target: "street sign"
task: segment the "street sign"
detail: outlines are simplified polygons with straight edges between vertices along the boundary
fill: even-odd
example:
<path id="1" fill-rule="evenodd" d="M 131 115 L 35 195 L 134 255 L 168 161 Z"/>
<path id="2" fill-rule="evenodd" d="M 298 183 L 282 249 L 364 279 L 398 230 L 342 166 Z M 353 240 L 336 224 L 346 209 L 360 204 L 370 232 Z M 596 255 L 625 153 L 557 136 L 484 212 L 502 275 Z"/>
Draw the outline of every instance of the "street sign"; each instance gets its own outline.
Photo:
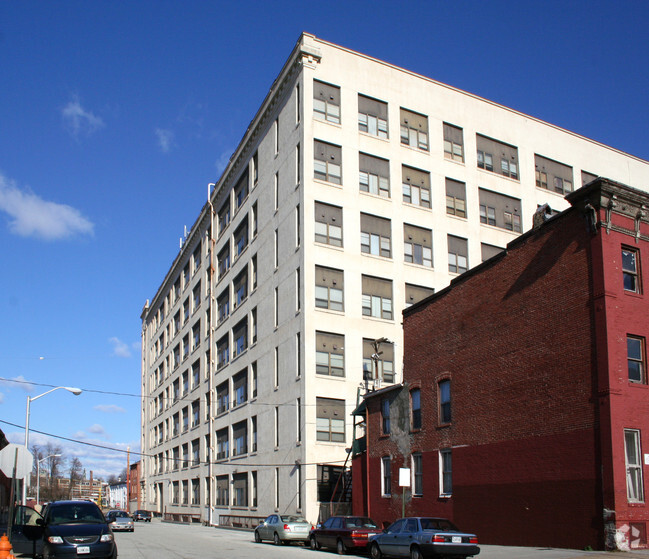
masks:
<path id="1" fill-rule="evenodd" d="M 30 475 L 33 467 L 33 455 L 22 445 L 11 443 L 0 451 L 0 468 L 7 478 L 14 478 L 14 466 L 16 469 L 16 479 L 23 479 Z"/>

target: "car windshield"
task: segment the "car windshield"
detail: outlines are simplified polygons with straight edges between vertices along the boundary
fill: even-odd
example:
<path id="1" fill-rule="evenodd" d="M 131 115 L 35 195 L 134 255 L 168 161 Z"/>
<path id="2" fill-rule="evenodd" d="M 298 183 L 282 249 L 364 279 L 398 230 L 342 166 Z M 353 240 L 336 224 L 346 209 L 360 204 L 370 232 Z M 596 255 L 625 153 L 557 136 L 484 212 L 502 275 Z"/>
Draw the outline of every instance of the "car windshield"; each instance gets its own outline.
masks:
<path id="1" fill-rule="evenodd" d="M 122 511 L 118 511 L 111 513 L 111 515 L 116 518 L 128 518 L 129 516 L 126 512 Z"/>
<path id="2" fill-rule="evenodd" d="M 292 515 L 283 515 L 280 517 L 282 522 L 292 522 L 303 523 L 307 523 L 307 522 L 303 517 Z"/>
<path id="3" fill-rule="evenodd" d="M 450 521 L 445 519 L 429 518 L 420 518 L 422 530 L 427 531 L 432 530 L 453 531 L 457 531 L 457 529 Z"/>
<path id="4" fill-rule="evenodd" d="M 356 517 L 352 518 L 345 519 L 345 526 L 348 528 L 361 528 L 359 527 L 368 528 L 377 528 L 376 524 L 369 518 L 365 517 Z"/>
<path id="5" fill-rule="evenodd" d="M 78 523 L 103 523 L 104 519 L 100 511 L 97 506 L 90 503 L 77 503 L 57 506 L 49 506 L 47 522 L 53 525 L 59 524 Z"/>

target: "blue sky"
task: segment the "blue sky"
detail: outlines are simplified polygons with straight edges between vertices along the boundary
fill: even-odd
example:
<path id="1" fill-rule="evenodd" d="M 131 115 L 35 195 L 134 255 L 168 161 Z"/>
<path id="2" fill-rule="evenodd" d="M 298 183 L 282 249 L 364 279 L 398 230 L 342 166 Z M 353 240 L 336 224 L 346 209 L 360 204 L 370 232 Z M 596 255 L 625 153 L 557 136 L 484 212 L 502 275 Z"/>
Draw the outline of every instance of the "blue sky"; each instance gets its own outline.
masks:
<path id="1" fill-rule="evenodd" d="M 61 384 L 85 389 L 79 397 L 59 390 L 32 403 L 30 441 L 43 443 L 48 439 L 37 430 L 64 438 L 53 440 L 98 475 L 118 474 L 126 465 L 125 449 L 139 450 L 140 412 L 140 313 L 147 298 L 152 298 L 177 253 L 184 226 L 191 227 L 207 197 L 207 184 L 217 179 L 302 31 L 411 70 L 550 122 L 645 159 L 649 159 L 649 64 L 649 3 L 642 1 L 343 2 L 313 3 L 291 2 L 123 1 L 0 2 L 0 246 L 3 259 L 0 302 L 0 427 L 12 442 L 23 442 L 26 400 Z"/>

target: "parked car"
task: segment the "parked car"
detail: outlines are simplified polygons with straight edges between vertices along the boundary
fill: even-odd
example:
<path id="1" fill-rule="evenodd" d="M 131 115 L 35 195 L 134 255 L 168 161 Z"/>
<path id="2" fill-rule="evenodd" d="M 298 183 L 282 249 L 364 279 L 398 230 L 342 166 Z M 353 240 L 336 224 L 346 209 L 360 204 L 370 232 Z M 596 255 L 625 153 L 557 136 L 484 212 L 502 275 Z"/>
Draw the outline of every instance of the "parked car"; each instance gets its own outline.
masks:
<path id="1" fill-rule="evenodd" d="M 479 554 L 478 540 L 476 535 L 459 531 L 449 520 L 441 518 L 419 517 L 401 518 L 395 522 L 379 534 L 370 538 L 370 555 L 372 559 L 380 559 L 384 557 L 403 557 L 412 559 L 448 557 L 463 558 Z"/>
<path id="2" fill-rule="evenodd" d="M 301 517 L 296 515 L 285 515 L 271 514 L 258 526 L 255 528 L 254 535 L 255 541 L 259 543 L 264 540 L 268 540 L 272 541 L 277 545 L 294 542 L 294 541 L 301 542 L 306 544 L 309 540 L 309 533 L 313 526 L 308 521 Z"/>
<path id="3" fill-rule="evenodd" d="M 133 518 L 136 522 L 139 521 L 151 522 L 152 517 L 151 512 L 144 510 L 136 510 L 133 515 Z"/>
<path id="4" fill-rule="evenodd" d="M 112 531 L 125 531 L 134 532 L 134 524 L 133 520 L 127 512 L 123 510 L 111 510 L 106 514 L 106 518 Z"/>
<path id="5" fill-rule="evenodd" d="M 56 501 L 48 504 L 41 514 L 29 507 L 17 506 L 14 516 L 14 524 L 12 528 L 12 544 L 15 552 L 32 556 L 34 547 L 36 555 L 49 559 L 76 557 L 81 556 L 88 559 L 117 559 L 117 549 L 112 532 L 102 512 L 93 501 Z"/>
<path id="6" fill-rule="evenodd" d="M 349 550 L 353 550 L 356 552 L 361 552 L 366 550 L 370 536 L 374 536 L 381 531 L 371 518 L 359 516 L 332 516 L 321 525 L 312 530 L 309 536 L 310 548 L 316 550 L 322 547 L 329 548 L 335 548 L 339 554 L 343 555 Z"/>

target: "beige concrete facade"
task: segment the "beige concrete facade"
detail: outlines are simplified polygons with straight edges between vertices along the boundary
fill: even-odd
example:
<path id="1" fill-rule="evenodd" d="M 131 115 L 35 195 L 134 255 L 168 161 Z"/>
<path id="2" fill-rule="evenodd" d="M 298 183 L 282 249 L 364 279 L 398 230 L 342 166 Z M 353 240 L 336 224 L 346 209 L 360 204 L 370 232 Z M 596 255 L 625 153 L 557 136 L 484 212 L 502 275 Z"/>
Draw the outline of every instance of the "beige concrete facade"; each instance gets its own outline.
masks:
<path id="1" fill-rule="evenodd" d="M 212 523 L 229 522 L 228 516 L 263 517 L 273 512 L 299 512 L 315 523 L 327 492 L 322 465 L 343 466 L 353 440 L 351 413 L 364 380 L 363 365 L 371 362 L 368 341 L 383 338 L 381 361 L 388 382 L 402 382 L 402 309 L 429 289 L 443 289 L 464 266 L 473 267 L 521 232 L 530 229 L 533 212 L 543 203 L 558 211 L 568 207 L 562 195 L 599 175 L 649 190 L 649 163 L 552 125 L 440 83 L 303 34 L 216 185 L 209 186 L 210 196 L 155 296 L 142 312 L 142 508 Z"/>

